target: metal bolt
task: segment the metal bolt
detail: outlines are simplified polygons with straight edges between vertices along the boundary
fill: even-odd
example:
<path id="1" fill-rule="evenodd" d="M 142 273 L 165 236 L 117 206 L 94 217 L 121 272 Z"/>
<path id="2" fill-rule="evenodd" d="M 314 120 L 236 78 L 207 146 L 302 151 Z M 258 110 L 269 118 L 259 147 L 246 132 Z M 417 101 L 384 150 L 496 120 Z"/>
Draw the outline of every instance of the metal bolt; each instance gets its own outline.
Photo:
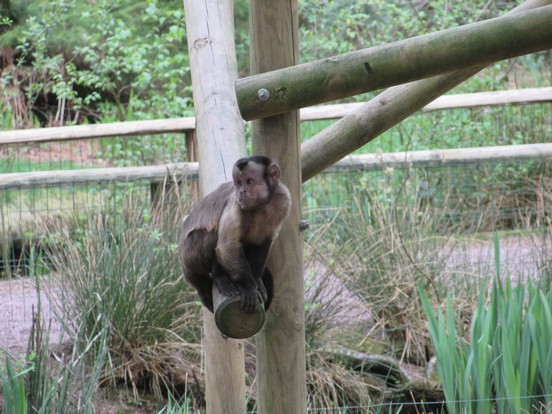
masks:
<path id="1" fill-rule="evenodd" d="M 257 95 L 257 96 L 259 100 L 264 101 L 268 100 L 270 97 L 270 92 L 266 88 L 262 88 L 258 90 Z"/>

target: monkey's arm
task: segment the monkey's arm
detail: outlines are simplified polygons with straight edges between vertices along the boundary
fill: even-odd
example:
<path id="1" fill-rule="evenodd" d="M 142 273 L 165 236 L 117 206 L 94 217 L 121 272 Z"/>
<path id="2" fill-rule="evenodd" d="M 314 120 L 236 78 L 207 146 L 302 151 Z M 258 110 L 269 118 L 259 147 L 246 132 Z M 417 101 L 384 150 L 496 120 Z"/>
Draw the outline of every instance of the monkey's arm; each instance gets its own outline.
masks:
<path id="1" fill-rule="evenodd" d="M 224 211 L 220 221 L 216 251 L 217 260 L 223 271 L 216 272 L 217 275 L 214 274 L 214 281 L 220 289 L 232 292 L 232 288 L 226 288 L 224 277 L 227 274 L 233 284 L 237 286 L 240 292 L 243 309 L 248 312 L 253 312 L 258 300 L 262 300 L 257 289 L 257 285 L 250 266 L 245 255 L 243 244 L 241 240 L 242 234 L 241 223 L 238 216 L 229 208 Z"/>

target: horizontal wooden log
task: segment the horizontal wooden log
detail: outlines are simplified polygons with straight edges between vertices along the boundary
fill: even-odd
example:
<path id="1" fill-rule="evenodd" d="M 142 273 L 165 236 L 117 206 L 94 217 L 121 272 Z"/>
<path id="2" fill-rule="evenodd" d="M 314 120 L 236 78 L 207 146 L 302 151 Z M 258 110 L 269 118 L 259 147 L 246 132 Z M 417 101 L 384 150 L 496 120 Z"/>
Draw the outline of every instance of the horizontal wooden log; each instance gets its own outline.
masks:
<path id="1" fill-rule="evenodd" d="M 107 182 L 129 182 L 142 180 L 148 182 L 160 182 L 166 179 L 172 180 L 191 179 L 197 179 L 199 167 L 197 163 L 176 163 L 156 166 L 128 167 L 98 168 L 76 170 L 66 170 L 0 174 L 0 190 L 15 189 L 25 189 L 74 184 L 78 185 L 106 183 Z"/>
<path id="2" fill-rule="evenodd" d="M 377 137 L 406 118 L 415 113 L 459 84 L 483 69 L 485 65 L 477 66 L 389 88 L 376 96 L 349 115 L 344 117 L 305 142 L 301 145 L 303 183 Z M 540 10 L 540 8 L 552 5 L 552 0 L 527 0 L 506 14 L 511 15 L 532 9 Z"/>
<path id="3" fill-rule="evenodd" d="M 0 144 L 37 143 L 74 140 L 95 138 L 116 137 L 114 136 L 123 137 L 141 135 L 183 132 L 189 131 L 195 129 L 195 118 L 189 117 L 187 118 L 181 118 L 139 121 L 120 122 L 103 124 L 84 125 L 31 129 L 7 131 L 0 131 Z"/>
<path id="4" fill-rule="evenodd" d="M 237 339 L 243 339 L 251 337 L 258 333 L 263 326 L 265 319 L 265 313 L 264 306 L 260 303 L 257 304 L 255 312 L 248 314 L 242 311 L 241 306 L 241 296 L 227 297 L 222 295 L 213 284 L 213 299 L 215 323 L 220 332 L 230 338 Z"/>
<path id="5" fill-rule="evenodd" d="M 453 109 L 462 109 L 489 106 L 497 106 L 513 104 L 522 104 L 552 102 L 552 87 L 546 87 L 542 88 L 530 88 L 515 90 L 509 90 L 449 95 L 443 95 L 427 105 L 421 110 L 425 112 L 429 111 Z M 362 106 L 364 102 L 354 103 L 323 105 L 300 109 L 301 121 L 313 121 L 329 119 L 338 119 L 348 115 Z"/>
<path id="6" fill-rule="evenodd" d="M 362 93 L 479 65 L 484 65 L 501 60 L 552 48 L 552 6 L 544 6 L 536 10 L 531 10 L 459 27 L 353 52 L 338 56 L 251 76 L 238 80 L 236 89 L 240 110 L 244 119 L 252 120 Z"/>
<path id="7" fill-rule="evenodd" d="M 421 151 L 355 155 L 346 157 L 327 169 L 323 173 L 382 170 L 388 168 L 399 168 L 446 167 L 489 163 L 496 162 L 521 161 L 545 161 L 552 160 L 552 144 L 546 143 L 544 144 L 532 144 L 504 146 L 481 147 L 457 149 L 429 150 Z"/>

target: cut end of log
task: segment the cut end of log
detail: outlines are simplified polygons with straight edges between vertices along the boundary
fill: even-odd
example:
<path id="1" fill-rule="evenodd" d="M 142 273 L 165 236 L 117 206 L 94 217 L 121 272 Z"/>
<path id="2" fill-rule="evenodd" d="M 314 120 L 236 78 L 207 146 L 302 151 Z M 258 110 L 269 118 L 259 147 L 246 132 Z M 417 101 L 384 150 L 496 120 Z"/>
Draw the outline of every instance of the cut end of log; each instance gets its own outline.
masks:
<path id="1" fill-rule="evenodd" d="M 215 313 L 215 323 L 219 330 L 225 335 L 231 338 L 238 339 L 244 339 L 255 335 L 263 326 L 265 319 L 265 313 L 264 306 L 260 303 L 258 303 L 254 313 L 249 314 L 244 312 L 241 308 L 241 300 L 239 296 L 226 298 L 216 306 Z"/>

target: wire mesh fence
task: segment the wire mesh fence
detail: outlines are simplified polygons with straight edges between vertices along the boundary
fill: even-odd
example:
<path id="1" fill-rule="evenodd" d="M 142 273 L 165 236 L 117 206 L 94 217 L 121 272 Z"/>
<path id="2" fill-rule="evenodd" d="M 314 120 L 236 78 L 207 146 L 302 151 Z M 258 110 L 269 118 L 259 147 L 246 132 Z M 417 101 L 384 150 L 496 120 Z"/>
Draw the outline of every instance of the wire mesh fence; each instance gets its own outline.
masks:
<path id="1" fill-rule="evenodd" d="M 534 160 L 512 162 L 507 159 L 453 166 L 393 168 L 382 164 L 377 171 L 342 171 L 322 174 L 304 185 L 303 194 L 304 215 L 314 227 L 328 222 L 337 211 L 358 215 L 366 222 L 375 221 L 377 211 L 393 212 L 393 224 L 405 235 L 419 230 L 418 224 L 431 218 L 432 232 L 443 235 L 454 233 L 474 234 L 478 232 L 536 230 L 547 228 L 550 220 L 551 174 L 552 161 L 535 155 Z M 522 144 L 547 141 L 552 134 L 552 102 L 538 104 L 428 112 L 418 114 L 369 143 L 362 151 L 375 153 L 443 148 L 476 147 L 485 145 Z M 0 275 L 8 269 L 19 271 L 33 249 L 29 246 L 47 236 L 44 223 L 76 217 L 81 211 L 101 210 L 107 212 L 120 210 L 122 196 L 131 191 L 151 200 L 155 189 L 149 181 L 97 183 L 61 184 L 47 188 L 13 188 L 0 190 L 0 238 L 1 246 Z M 103 169 L 114 166 L 143 166 L 176 162 L 187 158 L 185 134 L 172 133 L 138 138 L 104 138 L 97 140 L 5 145 L 0 151 L 0 173 L 15 173 L 92 168 Z M 302 136 L 309 136 L 326 126 L 328 120 L 302 123 Z"/>
<path id="2" fill-rule="evenodd" d="M 338 267 L 329 269 L 339 276 L 353 280 L 358 291 L 373 292 L 362 299 L 371 305 L 371 312 L 389 332 L 389 337 L 416 330 L 407 310 L 395 308 L 395 291 L 402 288 L 396 272 L 415 274 L 420 269 L 441 284 L 448 275 L 457 289 L 466 289 L 475 283 L 463 283 L 457 275 L 494 274 L 488 265 L 494 263 L 492 244 L 484 235 L 497 231 L 513 236 L 500 241 L 505 266 L 536 274 L 550 257 L 550 227 L 552 188 L 552 158 L 537 152 L 523 159 L 507 156 L 450 163 L 419 164 L 415 162 L 393 163 L 382 162 L 370 169 L 340 167 L 317 176 L 303 185 L 303 216 L 311 225 L 306 237 L 309 242 L 317 243 L 311 236 L 324 228 L 329 237 L 334 238 L 332 246 L 349 248 Z M 47 187 L 13 184 L 4 188 L 0 185 L 0 277 L 47 272 L 49 244 L 57 242 L 53 230 L 62 229 L 81 241 L 91 213 L 115 227 L 124 225 L 128 198 L 132 197 L 145 219 L 154 204 L 169 202 L 194 204 L 197 187 L 193 178 L 166 173 L 168 178 L 100 181 L 91 176 L 84 182 L 49 183 Z M 524 107 L 486 108 L 420 114 L 369 144 L 364 151 L 376 153 L 406 151 L 401 157 L 413 159 L 416 151 L 439 148 L 459 148 L 510 143 L 523 144 L 548 141 L 552 135 L 551 104 L 539 104 Z M 7 145 L 0 149 L 0 172 L 8 174 L 90 169 L 100 172 L 109 167 L 146 166 L 183 161 L 187 156 L 185 134 L 169 134 L 151 139 L 127 138 L 24 145 Z M 363 412 L 381 409 L 389 412 L 400 405 L 406 412 L 410 403 L 404 402 L 367 405 L 341 405 L 338 409 L 310 408 L 311 412 Z M 393 351 L 423 364 L 426 350 L 421 348 L 420 354 L 404 351 L 399 339 L 392 343 Z M 411 402 L 413 411 L 424 410 L 437 412 L 445 404 L 441 397 L 430 403 Z M 303 135 L 308 136 L 323 128 L 325 122 L 303 124 Z M 400 257 L 406 249 L 417 269 L 408 269 L 410 263 Z M 382 272 L 387 272 L 393 283 L 384 286 Z M 387 313 L 392 313 L 399 326 L 383 324 L 392 320 Z M 351 233 L 357 238 L 352 241 L 347 239 Z M 356 272 L 365 272 L 364 280 Z M 349 260 L 357 255 L 360 261 Z"/>

